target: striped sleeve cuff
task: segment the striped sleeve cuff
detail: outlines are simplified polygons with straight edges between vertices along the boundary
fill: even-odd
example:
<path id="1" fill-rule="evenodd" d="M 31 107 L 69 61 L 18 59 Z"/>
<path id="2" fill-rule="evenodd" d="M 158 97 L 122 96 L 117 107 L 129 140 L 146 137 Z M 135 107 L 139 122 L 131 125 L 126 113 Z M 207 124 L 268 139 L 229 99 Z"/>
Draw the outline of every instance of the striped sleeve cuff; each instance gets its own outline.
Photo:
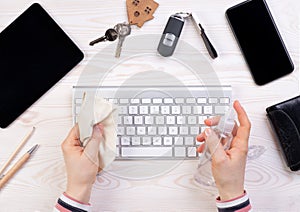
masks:
<path id="1" fill-rule="evenodd" d="M 219 212 L 251 212 L 252 207 L 251 206 L 248 195 L 245 191 L 243 195 L 231 200 L 225 201 L 221 201 L 219 196 L 216 200 L 216 204 Z"/>
<path id="2" fill-rule="evenodd" d="M 56 205 L 54 209 L 55 212 L 59 211 L 60 212 L 90 212 L 91 210 L 91 206 L 89 203 L 88 205 L 80 202 L 76 200 L 71 197 L 70 197 L 65 193 L 63 194 L 62 194 L 58 200 Z"/>

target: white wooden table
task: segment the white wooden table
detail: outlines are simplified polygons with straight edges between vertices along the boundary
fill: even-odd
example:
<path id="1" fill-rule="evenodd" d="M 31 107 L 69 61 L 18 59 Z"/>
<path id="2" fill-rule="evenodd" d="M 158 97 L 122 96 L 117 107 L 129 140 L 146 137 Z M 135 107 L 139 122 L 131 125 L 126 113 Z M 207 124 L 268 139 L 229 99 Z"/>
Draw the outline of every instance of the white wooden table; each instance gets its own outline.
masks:
<path id="1" fill-rule="evenodd" d="M 234 99 L 239 99 L 245 107 L 248 112 L 253 125 L 250 141 L 250 145 L 263 145 L 266 149 L 265 153 L 257 159 L 249 161 L 247 165 L 245 186 L 251 198 L 253 208 L 258 211 L 299 211 L 300 203 L 300 174 L 287 171 L 280 149 L 269 127 L 265 114 L 265 108 L 271 105 L 295 96 L 299 94 L 299 52 L 300 30 L 299 15 L 300 3 L 296 0 L 267 0 L 296 68 L 293 74 L 262 87 L 255 85 L 224 15 L 226 9 L 240 2 L 239 0 L 187 0 L 183 1 L 157 0 L 160 4 L 153 20 L 146 23 L 142 29 L 133 28 L 132 36 L 147 34 L 161 34 L 169 16 L 175 12 L 184 11 L 191 11 L 196 12 L 219 53 L 219 58 L 215 60 L 210 59 L 202 41 L 192 24 L 186 24 L 181 39 L 194 46 L 205 56 L 217 74 L 222 84 L 233 86 Z M 4 163 L 17 146 L 21 139 L 34 125 L 37 129 L 33 136 L 22 151 L 19 156 L 36 143 L 42 145 L 30 160 L 0 192 L 0 211 L 51 211 L 58 196 L 64 191 L 66 184 L 66 174 L 60 144 L 72 126 L 72 113 L 71 109 L 72 93 L 72 86 L 76 85 L 80 75 L 91 59 L 109 43 L 100 44 L 94 47 L 89 47 L 88 43 L 93 39 L 103 34 L 107 28 L 126 20 L 125 0 L 114 1 L 94 0 L 40 0 L 42 5 L 65 30 L 85 53 L 85 59 L 15 122 L 9 128 L 0 131 L 1 146 L 0 151 L 0 165 Z M 215 198 L 217 193 L 215 188 L 197 185 L 192 179 L 197 165 L 197 161 L 185 161 L 171 170 L 155 177 L 136 179 L 136 180 L 114 176 L 110 173 L 104 173 L 98 177 L 93 190 L 91 201 L 94 211 L 215 211 Z M 15 0 L 7 1 L 1 0 L 0 5 L 0 30 L 2 30 L 33 2 L 27 0 Z M 104 84 L 117 85 L 126 78 L 127 70 L 120 64 L 112 75 Z M 126 170 L 133 166 L 130 162 L 126 163 L 115 162 L 112 167 Z M 150 58 L 144 59 L 145 65 L 157 69 L 157 64 Z M 141 62 L 132 60 L 125 66 L 138 71 L 135 67 L 135 62 Z M 183 80 L 194 82 L 188 75 Z"/>

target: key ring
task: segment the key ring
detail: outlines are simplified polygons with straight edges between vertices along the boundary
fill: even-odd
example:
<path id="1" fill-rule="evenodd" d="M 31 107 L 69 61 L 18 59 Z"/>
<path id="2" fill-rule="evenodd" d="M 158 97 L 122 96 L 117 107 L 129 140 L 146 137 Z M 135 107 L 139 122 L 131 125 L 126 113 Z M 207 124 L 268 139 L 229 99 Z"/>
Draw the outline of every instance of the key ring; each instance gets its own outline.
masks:
<path id="1" fill-rule="evenodd" d="M 183 19 L 187 19 L 187 18 L 191 17 L 192 13 L 184 12 L 178 12 L 177 14 L 176 12 L 174 16 L 179 16 Z"/>

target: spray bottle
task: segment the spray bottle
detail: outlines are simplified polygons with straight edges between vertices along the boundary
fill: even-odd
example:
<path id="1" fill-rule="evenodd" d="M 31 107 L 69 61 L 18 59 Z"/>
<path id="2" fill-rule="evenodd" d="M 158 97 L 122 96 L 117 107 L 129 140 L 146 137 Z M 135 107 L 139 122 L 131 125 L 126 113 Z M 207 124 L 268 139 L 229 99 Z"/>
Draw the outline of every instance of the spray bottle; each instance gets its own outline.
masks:
<path id="1" fill-rule="evenodd" d="M 221 118 L 217 126 L 216 127 L 212 127 L 212 129 L 217 136 L 217 139 L 214 141 L 209 141 L 214 143 L 206 144 L 205 150 L 204 151 L 199 157 L 199 162 L 197 171 L 195 175 L 194 176 L 195 180 L 199 183 L 207 186 L 211 186 L 215 185 L 211 169 L 211 159 L 213 155 L 217 149 L 219 145 L 223 145 L 224 149 L 224 150 L 228 150 L 230 148 L 232 140 L 233 137 L 232 132 L 235 126 L 235 112 L 233 108 L 232 108 L 223 116 Z M 213 148 L 209 148 L 213 151 L 210 152 L 208 146 L 208 145 L 215 147 Z"/>

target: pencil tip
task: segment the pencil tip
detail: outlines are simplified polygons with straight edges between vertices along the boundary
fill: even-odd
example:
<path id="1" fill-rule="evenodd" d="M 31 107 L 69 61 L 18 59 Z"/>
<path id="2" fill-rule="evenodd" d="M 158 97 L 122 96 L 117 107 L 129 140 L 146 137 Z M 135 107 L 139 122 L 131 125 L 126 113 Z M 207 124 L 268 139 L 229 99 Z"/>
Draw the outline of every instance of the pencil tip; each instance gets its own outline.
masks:
<path id="1" fill-rule="evenodd" d="M 39 146 L 39 144 L 37 144 L 31 148 L 28 152 L 30 154 L 32 154 Z"/>

